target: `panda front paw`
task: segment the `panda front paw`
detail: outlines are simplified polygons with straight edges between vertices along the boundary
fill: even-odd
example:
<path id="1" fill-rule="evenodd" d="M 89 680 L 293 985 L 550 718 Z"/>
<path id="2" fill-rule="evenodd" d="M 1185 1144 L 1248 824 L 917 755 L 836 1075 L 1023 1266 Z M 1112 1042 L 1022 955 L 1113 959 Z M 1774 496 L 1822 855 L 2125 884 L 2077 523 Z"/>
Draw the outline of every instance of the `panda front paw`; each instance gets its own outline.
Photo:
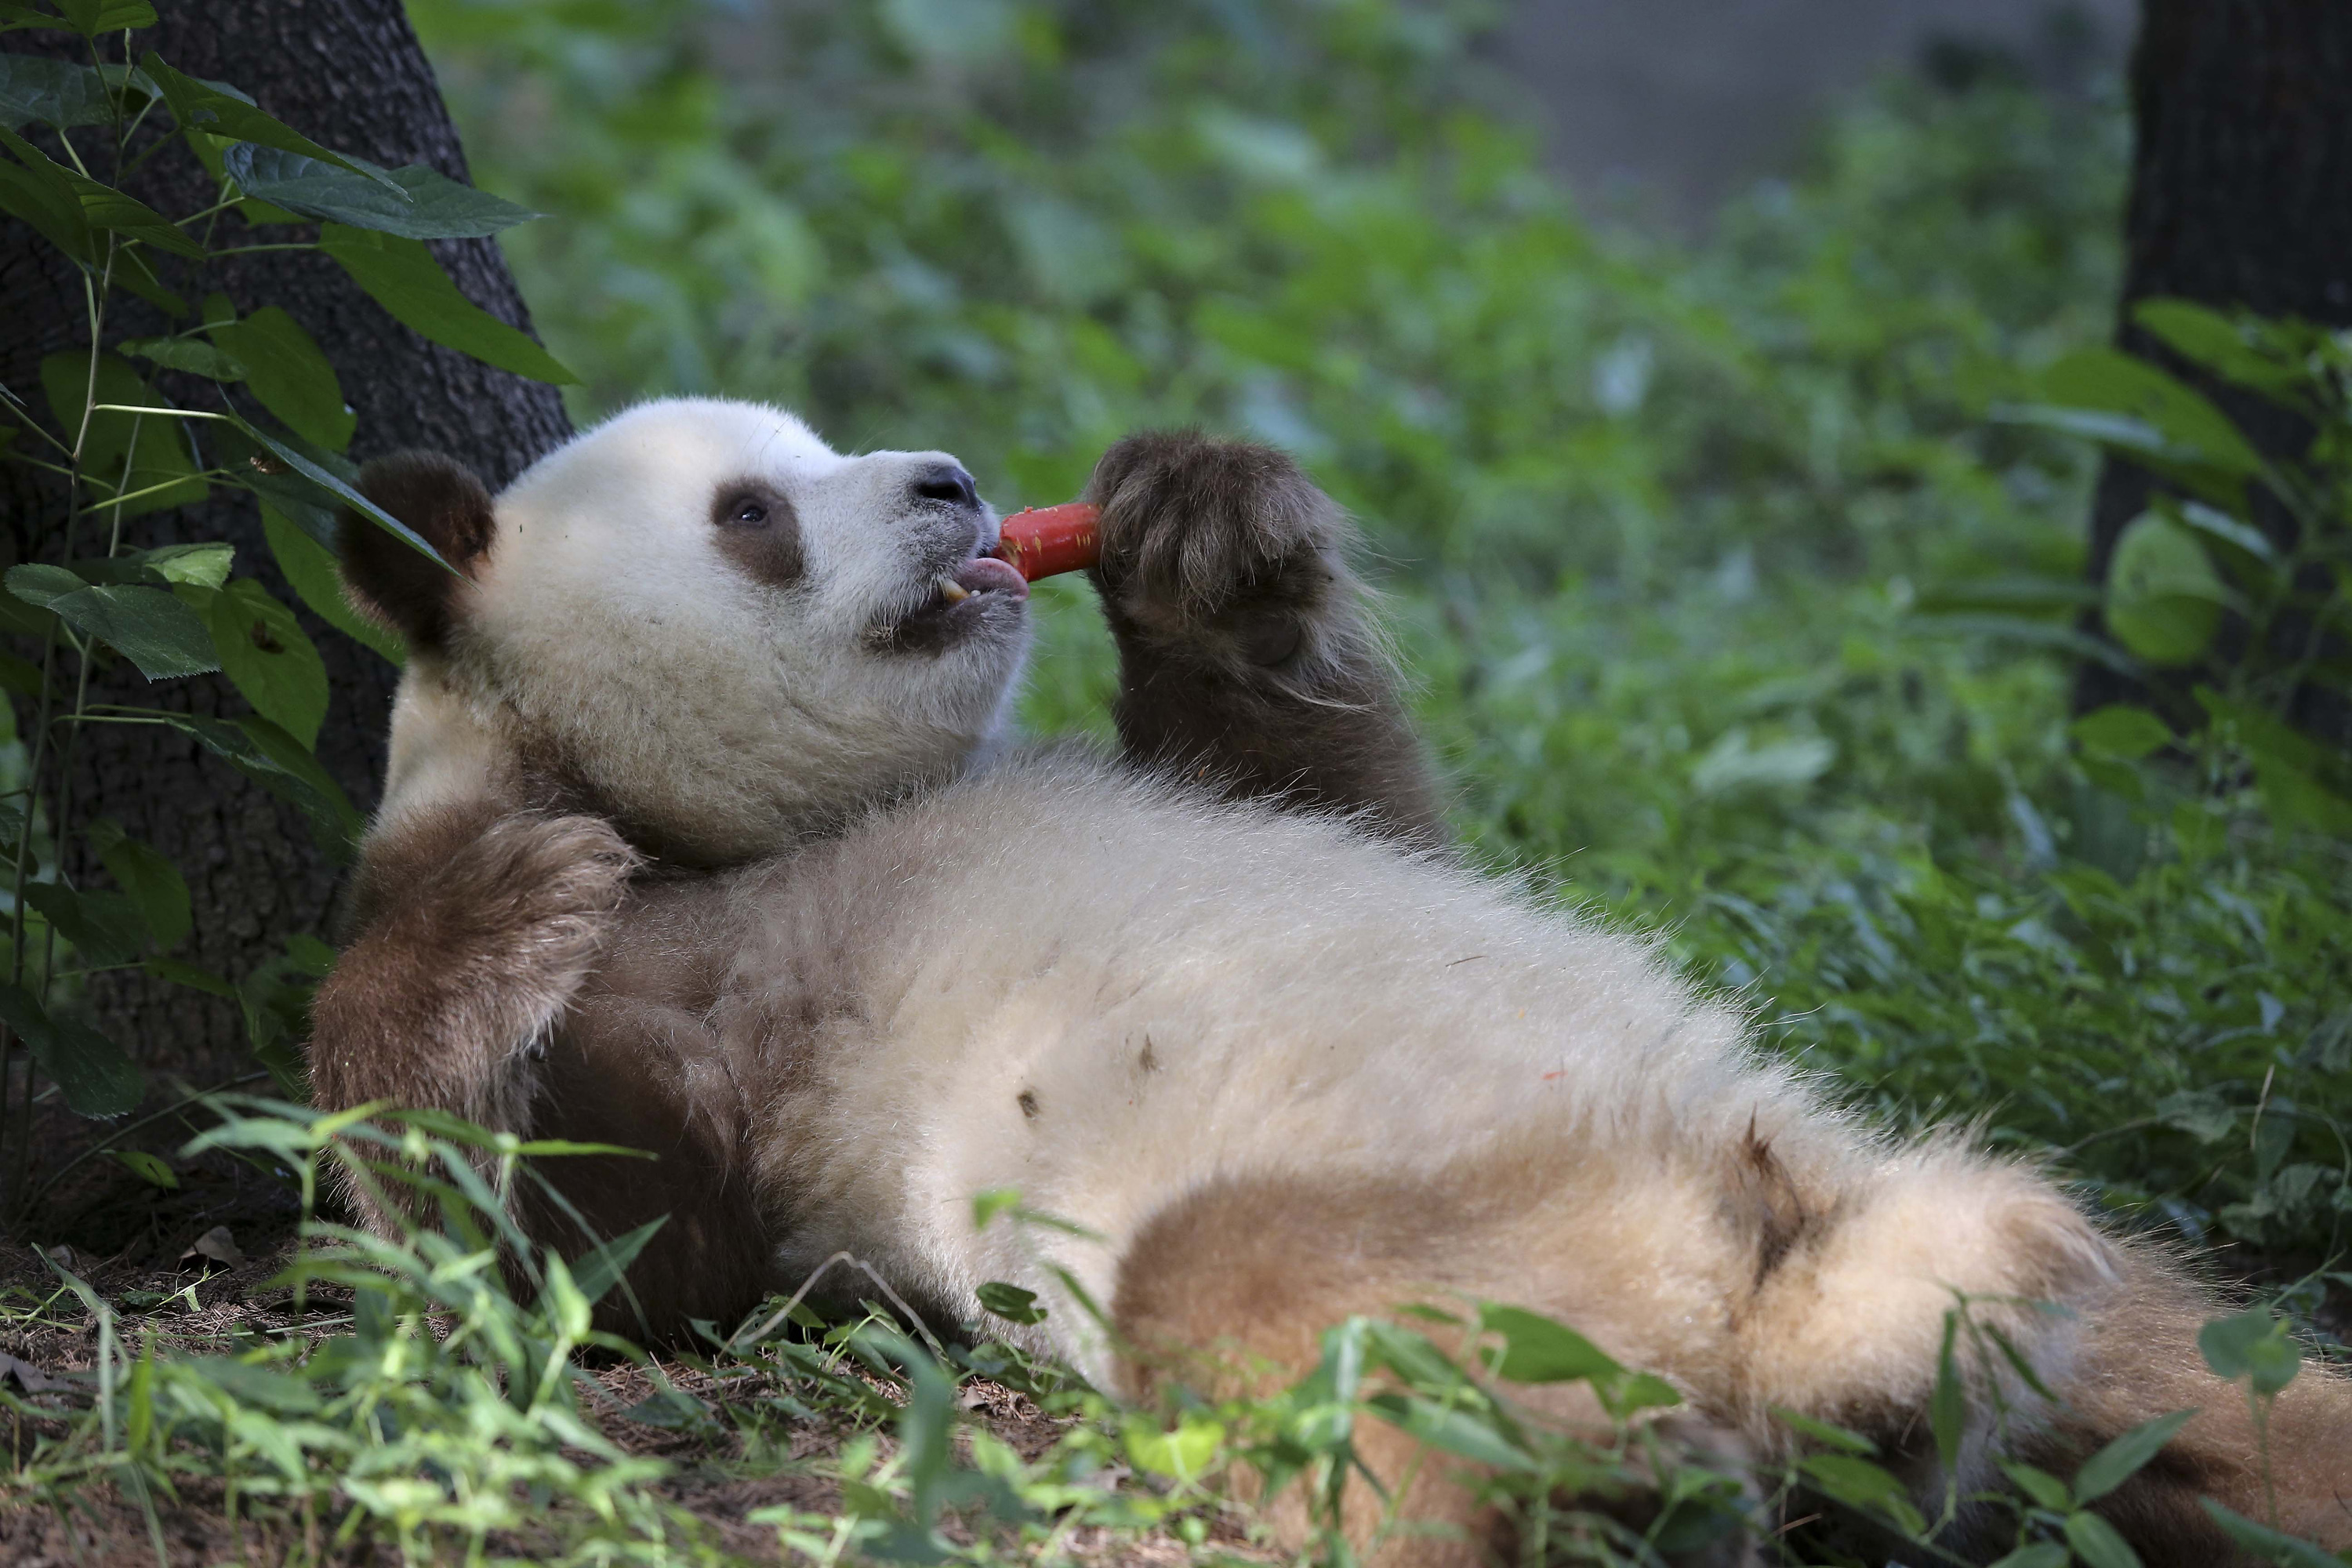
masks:
<path id="1" fill-rule="evenodd" d="M 1180 649 L 1218 665 L 1277 666 L 1297 657 L 1321 619 L 1340 610 L 1346 570 L 1340 555 L 1349 530 L 1339 510 L 1286 454 L 1264 446 L 1180 432 L 1131 435 L 1113 446 L 1097 465 L 1085 497 L 1101 508 L 1101 560 L 1094 574 L 1115 633 L 1170 651 Z"/>

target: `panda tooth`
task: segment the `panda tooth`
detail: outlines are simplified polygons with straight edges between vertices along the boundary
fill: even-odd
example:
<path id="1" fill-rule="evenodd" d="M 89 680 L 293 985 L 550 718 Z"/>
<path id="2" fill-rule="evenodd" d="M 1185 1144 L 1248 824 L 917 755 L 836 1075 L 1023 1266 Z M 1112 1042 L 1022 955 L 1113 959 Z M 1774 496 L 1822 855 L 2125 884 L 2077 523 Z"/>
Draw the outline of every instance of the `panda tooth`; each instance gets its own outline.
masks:
<path id="1" fill-rule="evenodd" d="M 942 577 L 938 584 L 942 597 L 950 605 L 958 603 L 971 596 L 971 592 L 950 578 Z"/>

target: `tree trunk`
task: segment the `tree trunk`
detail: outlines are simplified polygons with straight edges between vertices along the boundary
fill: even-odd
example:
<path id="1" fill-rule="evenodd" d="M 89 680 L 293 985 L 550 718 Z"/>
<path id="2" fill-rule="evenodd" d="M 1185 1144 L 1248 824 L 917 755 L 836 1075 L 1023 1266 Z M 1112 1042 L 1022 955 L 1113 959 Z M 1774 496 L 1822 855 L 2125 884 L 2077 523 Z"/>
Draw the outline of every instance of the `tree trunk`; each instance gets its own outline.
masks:
<path id="1" fill-rule="evenodd" d="M 170 729 L 97 725 L 85 737 L 77 770 L 77 821 L 109 814 L 175 860 L 192 888 L 196 933 L 177 955 L 235 980 L 279 950 L 289 933 L 321 931 L 340 879 L 291 810 Z M 462 181 L 467 174 L 458 140 L 399 0 L 157 0 L 162 25 L 133 37 L 185 73 L 237 86 L 278 119 L 323 144 L 389 166 L 422 162 Z M 458 457 L 496 487 L 570 433 L 558 393 L 429 343 L 390 318 L 324 256 L 305 251 L 235 257 L 208 273 L 243 313 L 270 304 L 289 310 L 327 353 L 358 419 L 354 458 L 411 445 Z M 252 1068 L 239 1007 L 131 973 L 93 987 L 94 1020 L 156 1077 L 176 1073 L 201 1086 Z M 0 375 L 12 389 L 36 388 L 40 356 L 87 342 L 80 281 L 66 260 L 11 219 L 0 235 Z M 384 660 L 300 613 L 326 663 L 332 694 L 317 755 L 362 811 L 374 800 L 394 671 Z M 221 537 L 235 542 L 238 573 L 261 577 L 286 603 L 297 603 L 274 568 L 252 497 L 216 488 L 205 505 L 135 521 L 133 543 Z M 0 497 L 22 560 L 37 549 L 55 558 L 62 497 L 28 468 L 0 467 Z M 521 300 L 494 244 L 484 239 L 434 247 L 463 292 L 493 314 L 529 328 Z M 242 701 L 216 677 L 150 688 L 124 665 L 91 700 L 242 712 Z M 192 158 L 167 149 L 141 174 L 133 193 L 168 216 L 202 210 L 212 196 Z M 15 33 L 5 47 L 85 59 L 80 40 L 63 34 Z M 139 322 L 144 307 L 121 295 L 131 310 L 109 321 Z M 272 229 L 257 240 L 309 232 Z"/>
<path id="2" fill-rule="evenodd" d="M 2338 327 L 2352 326 L 2352 7 L 2336 0 L 2147 0 L 2130 67 L 2137 140 L 2128 211 L 2120 346 L 2164 364 L 2213 397 L 2266 452 L 2300 452 L 2310 428 L 2284 412 L 2197 373 L 2129 323 L 2129 310 L 2139 300 L 2168 296 Z M 2089 567 L 2093 581 L 2105 583 L 2118 535 L 2147 506 L 2154 482 L 2144 468 L 2111 457 L 2102 473 L 2094 506 Z M 2105 666 L 2084 665 L 2075 687 L 2078 709 L 2151 697 L 2168 708 L 2183 704 L 2196 672 L 2165 675 L 2152 694 Z M 2341 742 L 2352 738 L 2352 710 L 2325 692 L 2309 687 L 2297 695 L 2293 717 L 2309 731 Z M 2292 522 L 2274 511 L 2261 519 L 2276 538 L 2291 538 Z"/>

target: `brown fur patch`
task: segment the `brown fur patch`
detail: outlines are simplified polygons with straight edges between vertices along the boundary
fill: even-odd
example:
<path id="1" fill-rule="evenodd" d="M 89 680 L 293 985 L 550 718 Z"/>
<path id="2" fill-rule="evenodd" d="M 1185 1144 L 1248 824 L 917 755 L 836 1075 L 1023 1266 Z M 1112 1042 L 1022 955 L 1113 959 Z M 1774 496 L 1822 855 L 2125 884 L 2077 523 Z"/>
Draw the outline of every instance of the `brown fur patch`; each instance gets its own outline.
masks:
<path id="1" fill-rule="evenodd" d="M 756 582 L 773 587 L 785 587 L 800 581 L 805 571 L 805 555 L 799 520 L 791 500 L 772 486 L 755 479 L 742 479 L 721 485 L 715 492 L 710 514 L 721 552 Z"/>
<path id="2" fill-rule="evenodd" d="M 1344 559 L 1355 535 L 1339 510 L 1283 452 L 1181 432 L 1129 436 L 1099 461 L 1085 494 L 1102 509 L 1102 560 L 1093 574 L 1120 653 L 1121 682 L 1115 715 L 1127 752 L 1139 762 L 1237 795 L 1283 797 L 1311 808 L 1360 810 L 1382 831 L 1432 844 L 1443 838 L 1439 792 L 1399 698 L 1397 675 L 1369 618 L 1365 590 Z"/>
<path id="3" fill-rule="evenodd" d="M 1739 1180 L 1754 1216 L 1758 1238 L 1754 1283 L 1759 1288 L 1802 1237 L 1812 1220 L 1788 1169 L 1772 1152 L 1769 1140 L 1759 1137 L 1752 1115 L 1736 1162 Z"/>
<path id="4" fill-rule="evenodd" d="M 422 537 L 458 573 L 467 574 L 490 546 L 496 529 L 491 498 L 480 480 L 456 460 L 436 453 L 409 450 L 373 459 L 362 468 L 358 489 L 370 501 Z M 463 581 L 376 523 L 346 506 L 339 516 L 339 547 L 345 581 L 356 605 L 421 647 L 443 647 L 449 632 L 452 599 Z"/>
<path id="5" fill-rule="evenodd" d="M 507 812 L 481 802 L 433 808 L 369 837 L 351 906 L 358 931 L 314 999 L 310 1059 L 314 1101 L 331 1110 L 380 1099 L 404 1107 L 446 1110 L 493 1127 L 520 1131 L 530 1084 L 524 1047 L 547 1031 L 588 974 L 607 921 L 620 903 L 636 857 L 608 826 L 595 818 Z"/>

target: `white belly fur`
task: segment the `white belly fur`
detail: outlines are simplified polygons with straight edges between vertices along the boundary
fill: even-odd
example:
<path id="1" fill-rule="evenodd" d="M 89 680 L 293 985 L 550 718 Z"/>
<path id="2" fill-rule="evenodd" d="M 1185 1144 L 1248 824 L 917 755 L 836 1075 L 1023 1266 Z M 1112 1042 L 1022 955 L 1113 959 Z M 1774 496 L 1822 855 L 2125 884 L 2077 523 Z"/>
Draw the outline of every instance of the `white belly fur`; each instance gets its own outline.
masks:
<path id="1" fill-rule="evenodd" d="M 967 1305 L 980 1283 L 1003 1279 L 1039 1291 L 1053 1311 L 1031 1343 L 1104 1377 L 1104 1349 L 1040 1260 L 1051 1256 L 1108 1306 L 1124 1249 L 1158 1210 L 1212 1176 L 1243 1173 L 1429 1173 L 1510 1132 L 1570 1142 L 1600 1171 L 1629 1163 L 1666 1176 L 1691 1150 L 1730 1150 L 1752 1124 L 1783 1157 L 1816 1170 L 1868 1156 L 1869 1142 L 1820 1109 L 1788 1069 L 1756 1058 L 1734 1013 L 1696 997 L 1645 944 L 1538 905 L 1504 883 L 1371 842 L 1333 821 L 1202 802 L 1068 758 L 1023 759 L 880 816 L 845 838 L 745 878 L 737 893 L 752 930 L 733 975 L 738 997 L 775 987 L 774 1014 L 791 1016 L 814 942 L 842 954 L 861 1016 L 829 1026 L 769 1182 L 803 1196 L 779 1263 L 788 1279 L 847 1248 L 896 1281 Z M 1104 1238 L 1098 1243 L 1000 1222 L 975 1235 L 973 1194 L 1003 1187 Z M 1660 1200 L 1705 1212 L 1714 1196 L 1687 1192 Z"/>

